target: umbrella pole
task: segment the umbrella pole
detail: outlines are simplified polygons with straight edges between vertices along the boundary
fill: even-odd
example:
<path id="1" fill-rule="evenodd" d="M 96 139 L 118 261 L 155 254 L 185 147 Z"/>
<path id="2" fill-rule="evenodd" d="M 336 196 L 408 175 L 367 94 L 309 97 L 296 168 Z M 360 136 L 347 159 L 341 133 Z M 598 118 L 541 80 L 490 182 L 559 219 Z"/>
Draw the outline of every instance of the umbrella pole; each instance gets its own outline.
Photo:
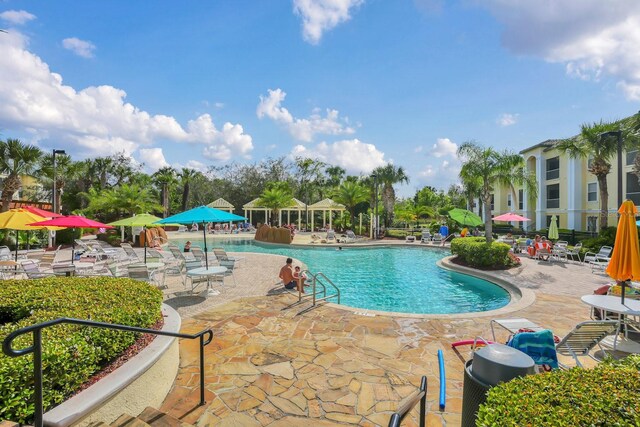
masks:
<path id="1" fill-rule="evenodd" d="M 204 248 L 205 262 L 205 266 L 207 270 L 208 268 L 208 256 L 207 252 L 208 252 L 207 246 L 206 233 L 206 229 L 204 221 L 202 224 L 203 228 Z"/>
<path id="2" fill-rule="evenodd" d="M 15 260 L 16 264 L 18 262 L 18 258 L 19 240 L 19 230 L 16 230 L 16 245 Z"/>
<path id="3" fill-rule="evenodd" d="M 144 242 L 144 262 L 146 265 L 147 261 L 147 241 L 146 226 L 143 226 Z"/>
<path id="4" fill-rule="evenodd" d="M 626 286 L 627 282 L 626 280 L 622 282 L 621 287 L 622 294 L 621 297 L 621 304 L 623 305 L 625 304 L 625 300 Z"/>
<path id="5" fill-rule="evenodd" d="M 27 237 L 26 246 L 26 250 L 29 251 L 30 247 L 29 241 L 30 233 L 29 235 L 29 230 L 27 230 Z"/>
<path id="6" fill-rule="evenodd" d="M 72 250 L 71 259 L 71 263 L 74 264 L 74 259 L 75 245 L 75 241 L 73 233 L 73 229 L 72 231 Z"/>

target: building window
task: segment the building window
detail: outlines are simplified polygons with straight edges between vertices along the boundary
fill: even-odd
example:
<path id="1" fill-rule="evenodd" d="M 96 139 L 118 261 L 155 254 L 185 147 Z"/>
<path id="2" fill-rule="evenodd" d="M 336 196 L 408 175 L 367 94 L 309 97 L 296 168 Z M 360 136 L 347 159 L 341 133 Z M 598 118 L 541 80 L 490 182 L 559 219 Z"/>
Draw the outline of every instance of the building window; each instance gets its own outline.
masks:
<path id="1" fill-rule="evenodd" d="M 560 165 L 559 157 L 555 157 L 546 160 L 546 179 L 549 180 L 554 179 L 558 179 L 559 177 Z"/>
<path id="2" fill-rule="evenodd" d="M 587 231 L 592 232 L 596 232 L 597 230 L 597 223 L 598 217 L 596 216 L 588 216 L 587 219 Z"/>
<path id="3" fill-rule="evenodd" d="M 548 208 L 559 208 L 560 204 L 560 184 L 554 184 L 552 185 L 547 185 L 546 192 L 546 196 L 547 201 L 546 206 Z"/>
<path id="4" fill-rule="evenodd" d="M 512 205 L 512 196 L 509 192 L 509 194 L 507 194 L 507 207 L 509 207 L 509 209 Z"/>
<path id="5" fill-rule="evenodd" d="M 636 206 L 640 205 L 640 184 L 638 180 L 638 176 L 632 172 L 628 172 L 626 178 L 626 198 L 632 200 Z"/>
<path id="6" fill-rule="evenodd" d="M 494 194 L 491 194 L 491 198 L 490 209 L 493 210 L 494 210 L 495 196 Z"/>
<path id="7" fill-rule="evenodd" d="M 519 210 L 523 210 L 524 208 L 524 191 L 525 190 L 522 189 L 518 190 L 518 206 Z"/>
<path id="8" fill-rule="evenodd" d="M 591 169 L 593 164 L 594 158 L 591 154 L 590 156 L 589 154 L 587 162 L 587 166 L 588 170 Z"/>
<path id="9" fill-rule="evenodd" d="M 598 193 L 597 187 L 597 183 L 593 182 L 595 183 L 588 183 L 587 188 L 587 201 L 590 202 L 596 202 L 597 200 L 597 191 Z"/>
<path id="10" fill-rule="evenodd" d="M 626 165 L 631 165 L 635 164 L 635 160 L 637 153 L 638 155 L 638 150 L 631 150 L 633 151 L 628 151 L 626 154 Z"/>

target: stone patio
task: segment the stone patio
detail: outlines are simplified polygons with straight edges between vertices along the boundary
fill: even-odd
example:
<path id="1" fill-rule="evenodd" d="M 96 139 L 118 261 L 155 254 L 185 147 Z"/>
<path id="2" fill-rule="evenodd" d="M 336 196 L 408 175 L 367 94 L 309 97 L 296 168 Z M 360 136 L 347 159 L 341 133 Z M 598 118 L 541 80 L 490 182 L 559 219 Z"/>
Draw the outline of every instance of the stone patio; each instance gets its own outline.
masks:
<path id="1" fill-rule="evenodd" d="M 281 289 L 275 277 L 285 257 L 253 254 L 238 254 L 247 257 L 245 264 L 236 270 L 236 286 L 227 278 L 221 295 L 191 304 L 177 304 L 181 297 L 169 296 L 167 302 L 177 308 L 184 318 L 183 331 L 194 332 L 207 328 L 213 328 L 215 339 L 206 349 L 206 406 L 198 407 L 198 344 L 186 340 L 181 343 L 181 366 L 173 388 L 161 409 L 182 421 L 198 425 L 245 426 L 387 425 L 390 416 L 404 398 L 418 388 L 422 374 L 428 377 L 428 426 L 456 426 L 460 424 L 464 360 L 470 357 L 469 348 L 461 348 L 461 353 L 451 348 L 451 342 L 477 336 L 490 337 L 489 317 L 481 313 L 471 316 L 390 316 L 370 313 L 329 304 L 301 314 L 303 306 L 289 307 L 297 298 Z M 569 263 L 549 263 L 523 259 L 523 268 L 495 274 L 535 293 L 535 302 L 513 313 L 506 309 L 502 317 L 524 317 L 548 327 L 562 337 L 576 324 L 589 318 L 589 308 L 578 298 L 610 280 L 601 274 L 592 274 L 588 266 Z M 437 349 L 442 349 L 445 357 L 447 388 L 446 410 L 441 412 L 438 407 L 439 383 Z M 403 425 L 416 425 L 415 410 Z"/>

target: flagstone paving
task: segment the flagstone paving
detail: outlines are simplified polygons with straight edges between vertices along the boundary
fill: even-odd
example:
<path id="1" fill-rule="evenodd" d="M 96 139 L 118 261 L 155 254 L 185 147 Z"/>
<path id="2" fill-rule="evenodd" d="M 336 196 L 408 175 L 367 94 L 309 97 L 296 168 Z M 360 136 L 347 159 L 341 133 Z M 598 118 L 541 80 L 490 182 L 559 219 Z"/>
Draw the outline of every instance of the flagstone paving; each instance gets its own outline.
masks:
<path id="1" fill-rule="evenodd" d="M 428 316 L 422 317 L 363 315 L 357 310 L 327 304 L 301 314 L 301 306 L 289 307 L 295 300 L 294 295 L 281 293 L 273 280 L 282 261 L 269 256 L 251 255 L 250 263 L 238 270 L 236 290 L 231 293 L 224 291 L 217 303 L 188 313 L 182 328 L 184 332 L 194 332 L 207 328 L 213 329 L 215 338 L 205 349 L 206 406 L 199 407 L 198 343 L 182 340 L 180 369 L 173 388 L 160 409 L 183 421 L 198 425 L 243 426 L 272 426 L 387 425 L 391 414 L 398 408 L 402 400 L 416 390 L 423 375 L 428 377 L 428 426 L 460 426 L 464 361 L 469 357 L 468 349 L 452 350 L 451 343 L 457 340 L 490 335 L 489 316 Z M 589 308 L 580 301 L 579 296 L 590 292 L 607 278 L 590 272 L 589 267 L 568 263 L 548 265 L 525 259 L 521 269 L 497 274 L 536 292 L 535 302 L 522 310 L 506 314 L 506 317 L 524 317 L 550 328 L 558 335 L 565 335 L 576 323 L 589 319 Z M 445 359 L 447 398 L 445 411 L 438 409 L 439 383 L 437 349 L 443 349 Z M 415 409 L 403 425 L 417 425 Z"/>

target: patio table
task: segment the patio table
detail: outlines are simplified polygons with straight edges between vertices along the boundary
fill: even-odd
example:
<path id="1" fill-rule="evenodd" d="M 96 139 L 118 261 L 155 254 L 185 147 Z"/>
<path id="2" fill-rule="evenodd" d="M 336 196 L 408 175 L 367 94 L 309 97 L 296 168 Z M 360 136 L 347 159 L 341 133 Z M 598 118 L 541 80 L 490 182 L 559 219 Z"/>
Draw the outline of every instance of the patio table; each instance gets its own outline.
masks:
<path id="1" fill-rule="evenodd" d="M 204 267 L 188 270 L 186 274 L 189 276 L 194 277 L 205 276 L 209 278 L 213 276 L 218 276 L 222 275 L 227 272 L 227 268 L 220 266 L 211 266 L 207 268 Z M 210 282 L 208 279 L 207 284 L 207 288 L 200 295 L 206 297 L 218 295 L 221 293 L 218 291 L 210 288 Z"/>
<path id="2" fill-rule="evenodd" d="M 623 305 L 620 296 L 608 295 L 585 295 L 580 298 L 584 303 L 594 308 L 601 310 L 603 320 L 619 320 L 618 329 L 612 344 L 613 349 L 631 353 L 640 353 L 640 343 L 628 339 L 628 329 L 632 328 L 637 331 L 640 331 L 640 323 L 638 319 L 640 316 L 640 301 L 627 298 Z M 621 341 L 622 346 L 618 344 L 618 336 L 620 332 L 622 324 L 626 325 L 625 332 L 625 341 Z M 609 315 L 614 313 L 616 316 Z"/>

